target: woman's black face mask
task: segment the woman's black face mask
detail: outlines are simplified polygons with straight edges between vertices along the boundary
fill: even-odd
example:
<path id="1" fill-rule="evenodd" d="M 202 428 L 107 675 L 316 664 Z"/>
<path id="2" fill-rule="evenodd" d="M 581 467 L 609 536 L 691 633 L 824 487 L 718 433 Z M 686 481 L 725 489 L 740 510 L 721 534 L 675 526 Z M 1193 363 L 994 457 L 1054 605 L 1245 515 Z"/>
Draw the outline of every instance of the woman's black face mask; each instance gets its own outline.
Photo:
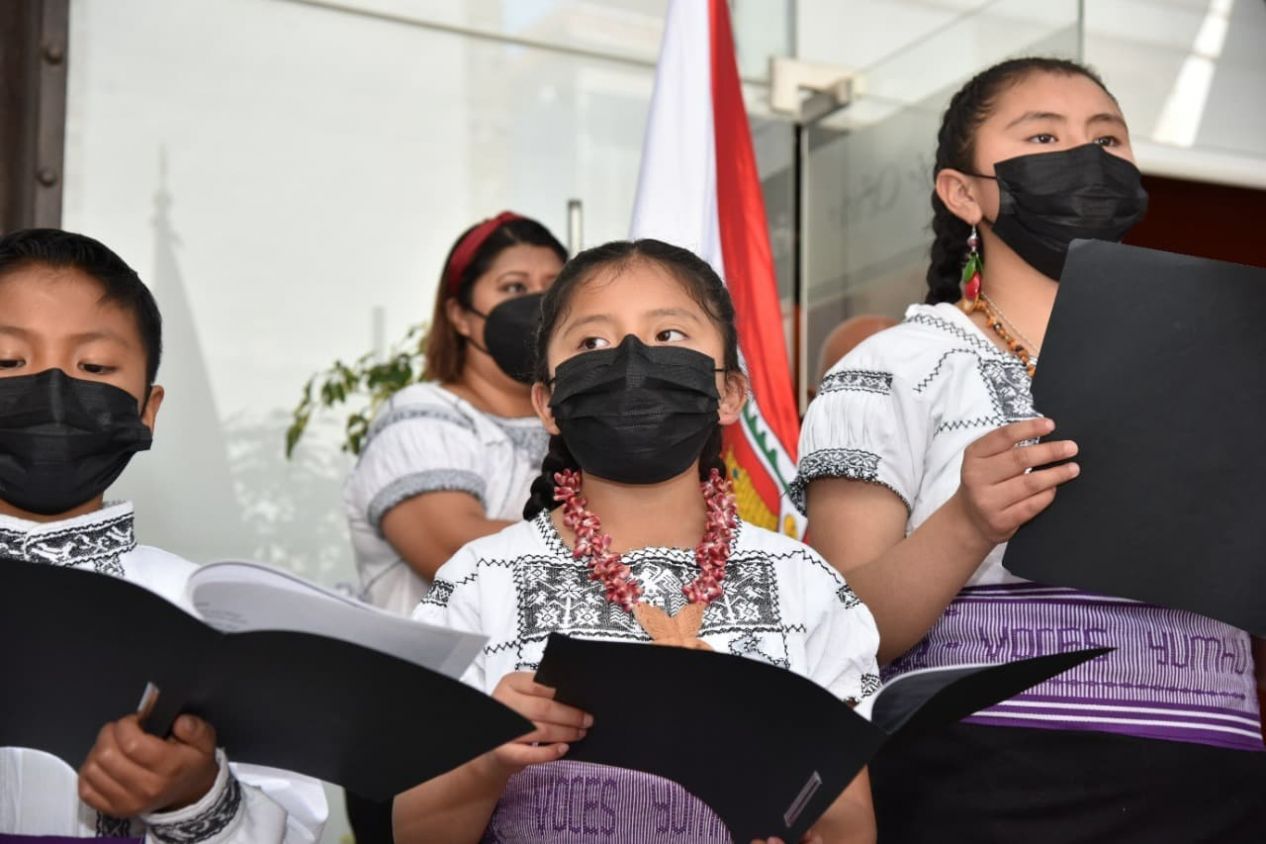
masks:
<path id="1" fill-rule="evenodd" d="M 999 191 L 999 209 L 996 220 L 990 221 L 995 234 L 1026 262 L 1051 279 L 1060 279 L 1070 242 L 1076 238 L 1118 241 L 1143 218 L 1149 201 L 1138 168 L 1128 160 L 1112 154 L 1096 143 L 1057 152 L 1024 155 L 996 163 L 994 176 L 973 175 L 997 180 Z"/>
<path id="2" fill-rule="evenodd" d="M 58 368 L 34 374 L 0 379 L 0 499 L 30 513 L 57 515 L 92 500 L 105 492 L 127 465 L 134 453 L 151 448 L 152 434 L 140 419 L 135 397 L 110 384 L 73 378 Z"/>
<path id="3" fill-rule="evenodd" d="M 485 320 L 484 335 L 484 347 L 472 344 L 489 354 L 497 365 L 506 375 L 523 384 L 532 384 L 535 372 L 535 340 L 541 321 L 541 305 L 543 294 L 535 293 L 516 297 L 502 302 L 485 314 L 471 307 L 466 309 Z"/>
<path id="4" fill-rule="evenodd" d="M 565 443 L 585 473 L 619 483 L 653 484 L 678 476 L 699 458 L 708 439 L 717 428 L 720 397 L 715 383 L 716 364 L 710 356 L 690 349 L 668 346 L 648 346 L 630 334 L 615 348 L 582 353 L 563 362 L 555 369 L 550 406 Z"/>

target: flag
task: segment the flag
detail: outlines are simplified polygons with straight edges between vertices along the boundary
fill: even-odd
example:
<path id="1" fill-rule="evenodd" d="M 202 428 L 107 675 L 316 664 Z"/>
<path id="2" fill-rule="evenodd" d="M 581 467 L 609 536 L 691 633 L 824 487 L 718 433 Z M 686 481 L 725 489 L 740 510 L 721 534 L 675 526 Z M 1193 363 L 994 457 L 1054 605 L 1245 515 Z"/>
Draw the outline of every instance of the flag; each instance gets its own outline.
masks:
<path id="1" fill-rule="evenodd" d="M 739 422 L 725 430 L 723 453 L 735 490 L 743 520 L 800 538 L 805 524 L 786 493 L 794 475 L 799 422 L 788 359 L 764 204 L 738 72 L 728 8 L 726 0 L 670 0 L 643 149 L 631 234 L 632 238 L 653 237 L 691 250 L 709 262 L 725 282 L 735 304 L 741 356 L 753 389 Z"/>

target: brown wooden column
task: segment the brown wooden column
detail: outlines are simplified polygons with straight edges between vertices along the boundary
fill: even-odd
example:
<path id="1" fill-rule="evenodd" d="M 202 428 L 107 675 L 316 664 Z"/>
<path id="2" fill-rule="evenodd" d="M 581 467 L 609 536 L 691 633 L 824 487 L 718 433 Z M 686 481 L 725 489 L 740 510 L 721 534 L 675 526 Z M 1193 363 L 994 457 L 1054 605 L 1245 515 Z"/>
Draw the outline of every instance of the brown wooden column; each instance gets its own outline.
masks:
<path id="1" fill-rule="evenodd" d="M 33 226 L 58 227 L 61 221 L 67 77 L 69 0 L 3 0 L 0 4 L 0 232 Z"/>

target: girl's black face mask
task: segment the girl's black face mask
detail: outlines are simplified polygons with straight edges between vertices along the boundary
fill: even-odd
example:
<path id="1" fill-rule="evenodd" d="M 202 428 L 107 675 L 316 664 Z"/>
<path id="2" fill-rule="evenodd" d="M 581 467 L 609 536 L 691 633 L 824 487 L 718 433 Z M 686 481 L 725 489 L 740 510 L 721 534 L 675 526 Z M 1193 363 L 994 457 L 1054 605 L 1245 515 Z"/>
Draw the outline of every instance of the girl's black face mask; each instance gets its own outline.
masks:
<path id="1" fill-rule="evenodd" d="M 535 340 L 541 321 L 541 305 L 543 294 L 535 293 L 520 296 L 504 301 L 485 314 L 471 307 L 467 310 L 485 319 L 484 338 L 485 348 L 475 346 L 489 354 L 504 373 L 520 383 L 531 384 L 535 376 Z"/>
<path id="2" fill-rule="evenodd" d="M 0 499 L 28 512 L 44 515 L 62 514 L 103 494 L 125 468 L 134 453 L 151 448 L 152 432 L 141 422 L 135 397 L 113 385 L 70 377 L 59 368 L 35 374 L 0 379 Z"/>
<path id="3" fill-rule="evenodd" d="M 997 219 L 991 223 L 994 233 L 1032 267 L 1056 281 L 1060 278 L 1071 240 L 1082 238 L 1117 242 L 1143 218 L 1149 199 L 1141 184 L 1141 174 L 1135 165 L 1094 143 L 1058 152 L 1030 154 L 996 163 L 994 177 L 999 187 L 1000 203 Z"/>
<path id="4" fill-rule="evenodd" d="M 715 381 L 716 366 L 711 356 L 689 349 L 667 346 L 648 347 L 631 334 L 615 348 L 581 353 L 556 367 L 550 406 L 566 445 L 585 473 L 612 481 L 631 484 L 653 484 L 681 475 L 698 459 L 707 440 L 718 426 L 719 396 Z"/>

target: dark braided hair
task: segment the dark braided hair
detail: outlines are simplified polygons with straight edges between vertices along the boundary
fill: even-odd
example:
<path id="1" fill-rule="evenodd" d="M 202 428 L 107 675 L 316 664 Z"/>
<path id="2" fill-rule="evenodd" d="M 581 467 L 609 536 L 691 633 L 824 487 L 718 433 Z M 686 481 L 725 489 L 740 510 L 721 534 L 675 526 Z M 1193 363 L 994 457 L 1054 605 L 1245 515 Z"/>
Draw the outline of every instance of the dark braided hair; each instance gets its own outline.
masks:
<path id="1" fill-rule="evenodd" d="M 672 275 L 704 310 L 722 333 L 724 352 L 723 369 L 727 377 L 741 373 L 734 306 L 724 283 L 708 263 L 688 250 L 654 239 L 642 239 L 635 241 L 615 241 L 580 252 L 566 264 L 542 301 L 542 319 L 536 342 L 536 380 L 547 384 L 551 376 L 548 361 L 548 347 L 556 326 L 566 313 L 574 292 L 601 269 L 621 270 L 638 262 L 655 264 Z M 524 518 L 530 520 L 543 511 L 554 509 L 554 474 L 565 469 L 580 469 L 561 436 L 551 436 L 548 453 L 543 461 L 541 474 L 533 482 L 529 500 L 524 509 Z M 722 428 L 718 422 L 702 449 L 699 465 L 700 479 L 706 479 L 714 468 L 725 474 L 727 469 L 722 456 Z"/>
<path id="2" fill-rule="evenodd" d="M 982 71 L 965 84 L 951 99 L 943 117 L 938 136 L 933 178 L 944 168 L 977 173 L 974 158 L 975 133 L 991 112 L 1000 93 L 1034 73 L 1081 75 L 1093 81 L 1111 96 L 1101 78 L 1092 70 L 1076 62 L 1060 58 L 1029 57 L 1007 60 Z M 930 264 L 927 272 L 928 304 L 957 301 L 960 297 L 961 274 L 971 227 L 951 212 L 933 189 L 931 196 L 933 241 Z"/>

